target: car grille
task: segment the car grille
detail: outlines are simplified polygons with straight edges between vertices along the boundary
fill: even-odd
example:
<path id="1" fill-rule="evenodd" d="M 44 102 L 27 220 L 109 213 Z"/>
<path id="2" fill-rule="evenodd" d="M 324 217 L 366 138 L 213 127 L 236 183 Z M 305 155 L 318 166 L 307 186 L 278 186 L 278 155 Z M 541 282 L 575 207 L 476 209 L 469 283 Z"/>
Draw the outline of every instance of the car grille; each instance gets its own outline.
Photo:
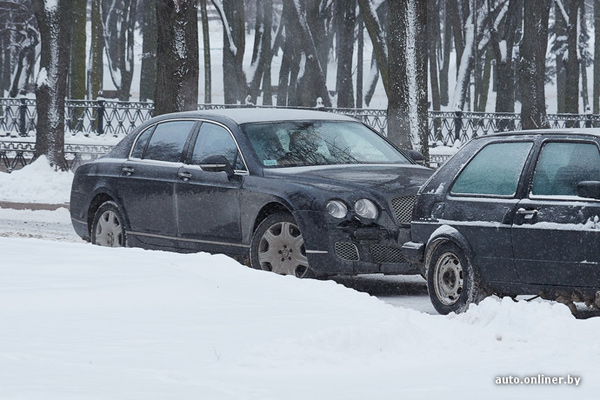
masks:
<path id="1" fill-rule="evenodd" d="M 344 260 L 351 261 L 359 261 L 359 253 L 357 247 L 353 243 L 347 242 L 336 242 L 335 247 L 336 255 L 340 258 Z"/>
<path id="2" fill-rule="evenodd" d="M 401 252 L 401 248 L 374 244 L 370 246 L 371 254 L 374 263 L 406 263 L 407 261 L 403 256 Z"/>
<path id="3" fill-rule="evenodd" d="M 416 201 L 416 197 L 414 196 L 395 197 L 391 202 L 395 217 L 398 223 L 403 224 L 410 224 L 412 217 L 412 211 Z"/>

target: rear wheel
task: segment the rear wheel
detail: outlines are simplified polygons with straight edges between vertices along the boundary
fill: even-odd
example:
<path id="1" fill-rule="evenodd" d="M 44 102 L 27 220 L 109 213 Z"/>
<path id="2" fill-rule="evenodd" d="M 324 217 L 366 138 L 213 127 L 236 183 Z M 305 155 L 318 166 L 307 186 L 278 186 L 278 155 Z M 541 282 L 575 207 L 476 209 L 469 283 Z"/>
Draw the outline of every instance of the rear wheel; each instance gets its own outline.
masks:
<path id="1" fill-rule="evenodd" d="M 452 312 L 459 313 L 466 311 L 471 303 L 477 303 L 481 298 L 474 271 L 471 262 L 460 247 L 450 242 L 446 242 L 437 246 L 432 252 L 428 262 L 427 277 L 428 290 L 431 301 L 435 309 L 441 314 L 447 314 Z"/>
<path id="2" fill-rule="evenodd" d="M 260 269 L 270 271 L 284 275 L 293 275 L 300 278 L 314 277 L 314 273 L 309 267 L 303 238 L 302 234 L 293 217 L 287 213 L 277 213 L 269 216 L 258 226 L 252 238 L 250 253 L 251 266 L 256 269 Z"/>
<path id="3" fill-rule="evenodd" d="M 94 217 L 91 234 L 91 242 L 97 245 L 109 247 L 124 247 L 126 244 L 126 237 L 125 230 L 123 226 L 123 217 L 116 203 L 111 201 L 107 201 L 100 206 Z"/>

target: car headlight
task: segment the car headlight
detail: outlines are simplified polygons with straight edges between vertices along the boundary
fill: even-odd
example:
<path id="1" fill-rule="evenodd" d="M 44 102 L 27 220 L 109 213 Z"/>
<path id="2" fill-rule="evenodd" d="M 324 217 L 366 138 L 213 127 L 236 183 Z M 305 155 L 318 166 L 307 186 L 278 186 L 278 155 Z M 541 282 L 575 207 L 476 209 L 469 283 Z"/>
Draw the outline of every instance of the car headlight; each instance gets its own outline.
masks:
<path id="1" fill-rule="evenodd" d="M 355 202 L 354 209 L 356 214 L 363 218 L 368 219 L 376 219 L 378 216 L 378 209 L 376 205 L 370 200 L 366 199 L 361 199 Z"/>
<path id="2" fill-rule="evenodd" d="M 327 211 L 332 217 L 340 219 L 346 217 L 348 210 L 347 206 L 342 202 L 338 200 L 331 200 L 327 203 L 326 208 Z"/>

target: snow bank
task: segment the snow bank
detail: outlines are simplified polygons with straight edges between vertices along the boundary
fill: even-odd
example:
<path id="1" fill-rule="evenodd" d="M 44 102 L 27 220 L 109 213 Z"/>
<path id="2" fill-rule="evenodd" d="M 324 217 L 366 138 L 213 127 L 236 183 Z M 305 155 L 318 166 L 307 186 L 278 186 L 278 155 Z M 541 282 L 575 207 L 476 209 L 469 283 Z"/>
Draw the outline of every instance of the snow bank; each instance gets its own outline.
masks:
<path id="1" fill-rule="evenodd" d="M 439 399 L 452 392 L 462 399 L 548 398 L 593 398 L 599 393 L 600 319 L 575 320 L 565 306 L 543 302 L 518 302 L 489 298 L 463 315 L 433 316 L 393 306 L 330 281 L 300 280 L 245 268 L 227 257 L 202 254 L 185 255 L 136 249 L 108 249 L 85 244 L 0 238 L 0 251 L 4 256 L 0 268 L 0 398 L 39 399 L 337 399 Z M 510 376 L 524 378 L 538 375 L 582 378 L 579 385 L 495 385 L 496 378 Z"/>
<path id="2" fill-rule="evenodd" d="M 73 177 L 73 172 L 66 172 L 56 171 L 49 164 L 46 157 L 42 156 L 31 164 L 19 170 L 16 170 L 11 173 L 0 173 L 0 201 L 30 203 L 64 204 L 69 202 L 71 184 Z"/>

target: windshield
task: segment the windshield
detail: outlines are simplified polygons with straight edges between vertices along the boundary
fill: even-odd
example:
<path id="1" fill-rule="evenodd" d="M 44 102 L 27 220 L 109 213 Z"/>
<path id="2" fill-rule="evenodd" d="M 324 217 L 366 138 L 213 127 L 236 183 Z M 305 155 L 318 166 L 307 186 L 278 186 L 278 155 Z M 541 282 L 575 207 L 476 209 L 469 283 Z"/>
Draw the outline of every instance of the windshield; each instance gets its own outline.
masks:
<path id="1" fill-rule="evenodd" d="M 320 165 L 343 164 L 383 163 L 406 164 L 411 162 L 376 133 L 359 122 L 331 121 L 287 121 L 282 122 L 245 124 L 242 128 L 249 139 L 259 159 L 264 167 L 282 167 Z"/>

